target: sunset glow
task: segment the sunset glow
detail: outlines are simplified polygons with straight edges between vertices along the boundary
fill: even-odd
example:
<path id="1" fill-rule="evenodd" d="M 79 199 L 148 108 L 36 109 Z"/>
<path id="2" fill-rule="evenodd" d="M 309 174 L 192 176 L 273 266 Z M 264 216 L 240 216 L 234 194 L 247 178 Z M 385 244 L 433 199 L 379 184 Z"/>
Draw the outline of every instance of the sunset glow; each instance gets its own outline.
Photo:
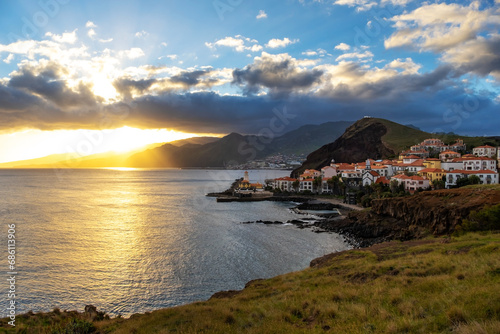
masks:
<path id="1" fill-rule="evenodd" d="M 164 129 L 140 129 L 125 126 L 117 129 L 101 130 L 62 130 L 52 131 L 30 130 L 8 134 L 0 134 L 0 163 L 21 160 L 32 159 L 54 154 L 71 153 L 77 156 L 84 156 L 108 152 L 125 152 L 137 149 L 150 144 L 158 143 L 162 143 L 200 136 L 197 134 L 193 134 Z"/>

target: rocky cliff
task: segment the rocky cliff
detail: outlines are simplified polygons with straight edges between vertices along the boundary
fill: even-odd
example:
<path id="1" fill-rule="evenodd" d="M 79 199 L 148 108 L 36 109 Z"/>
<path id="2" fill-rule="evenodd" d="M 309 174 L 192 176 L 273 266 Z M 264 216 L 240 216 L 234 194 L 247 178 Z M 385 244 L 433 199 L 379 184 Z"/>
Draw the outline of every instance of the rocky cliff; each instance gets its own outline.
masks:
<path id="1" fill-rule="evenodd" d="M 345 133 L 334 142 L 323 146 L 309 155 L 305 163 L 291 174 L 296 176 L 306 169 L 319 169 L 330 164 L 332 159 L 338 162 L 349 163 L 363 161 L 368 158 L 377 159 L 385 158 L 397 154 L 394 150 L 389 147 L 382 141 L 382 137 L 388 132 L 387 126 L 381 122 L 374 119 L 363 119 L 358 121 L 346 129 Z"/>
<path id="2" fill-rule="evenodd" d="M 475 186 L 458 189 L 442 190 L 424 192 L 407 197 L 373 200 L 371 210 L 349 213 L 345 220 L 323 222 L 321 228 L 343 234 L 352 237 L 361 246 L 367 246 L 387 240 L 407 240 L 424 237 L 430 235 L 445 235 L 453 233 L 457 225 L 461 223 L 463 219 L 468 217 L 471 211 L 478 210 L 486 206 L 500 204 L 500 186 Z"/>

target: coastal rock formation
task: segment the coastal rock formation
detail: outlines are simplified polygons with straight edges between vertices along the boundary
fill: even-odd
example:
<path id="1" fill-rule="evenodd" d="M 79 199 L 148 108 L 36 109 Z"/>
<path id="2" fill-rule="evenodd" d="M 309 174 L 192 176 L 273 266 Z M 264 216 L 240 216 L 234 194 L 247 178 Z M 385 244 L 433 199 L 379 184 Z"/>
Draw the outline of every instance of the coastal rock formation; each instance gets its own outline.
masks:
<path id="1" fill-rule="evenodd" d="M 479 186 L 468 188 L 424 192 L 408 197 L 381 199 L 373 201 L 371 210 L 355 212 L 350 212 L 345 220 L 329 220 L 318 223 L 317 227 L 330 231 L 342 234 L 355 240 L 357 245 L 363 247 L 389 240 L 408 240 L 423 237 L 429 235 L 444 235 L 453 233 L 457 225 L 473 211 L 478 210 L 486 206 L 500 203 L 500 191 L 499 187 L 491 188 Z"/>

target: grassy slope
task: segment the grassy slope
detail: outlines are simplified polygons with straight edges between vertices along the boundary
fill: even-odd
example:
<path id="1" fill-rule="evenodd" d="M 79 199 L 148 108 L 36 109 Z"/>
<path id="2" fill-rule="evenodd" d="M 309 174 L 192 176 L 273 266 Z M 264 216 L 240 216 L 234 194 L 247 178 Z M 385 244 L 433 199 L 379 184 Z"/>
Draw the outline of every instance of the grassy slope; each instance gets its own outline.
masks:
<path id="1" fill-rule="evenodd" d="M 500 233 L 468 234 L 458 238 L 417 240 L 404 243 L 392 242 L 361 250 L 354 250 L 330 255 L 316 261 L 316 265 L 305 270 L 251 283 L 245 290 L 230 297 L 214 299 L 179 307 L 160 310 L 144 315 L 134 316 L 130 319 L 115 319 L 94 323 L 101 332 L 124 333 L 325 333 L 499 333 L 500 323 Z M 37 323 L 49 323 L 54 316 L 49 315 Z M 53 326 L 45 326 L 47 333 Z M 18 317 L 18 322 L 28 321 Z M 27 327 L 19 323 L 19 328 Z M 45 332 L 37 329 L 32 332 Z"/>
<path id="2" fill-rule="evenodd" d="M 403 150 L 408 149 L 412 146 L 418 144 L 424 140 L 430 138 L 438 138 L 442 140 L 447 144 L 453 144 L 457 138 L 463 139 L 467 146 L 468 150 L 472 147 L 484 145 L 488 143 L 493 144 L 500 145 L 500 143 L 490 138 L 484 137 L 470 137 L 458 135 L 440 135 L 432 134 L 405 126 L 385 119 L 374 118 L 370 120 L 382 122 L 387 127 L 388 131 L 382 138 L 385 145 L 397 152 L 399 152 Z"/>

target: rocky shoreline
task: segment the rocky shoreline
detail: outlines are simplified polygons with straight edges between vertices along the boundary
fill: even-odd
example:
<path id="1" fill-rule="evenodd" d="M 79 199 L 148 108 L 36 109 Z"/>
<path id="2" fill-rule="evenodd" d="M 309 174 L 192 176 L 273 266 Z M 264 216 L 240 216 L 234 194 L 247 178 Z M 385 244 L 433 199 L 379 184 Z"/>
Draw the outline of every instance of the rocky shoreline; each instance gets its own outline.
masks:
<path id="1" fill-rule="evenodd" d="M 338 208 L 342 215 L 337 217 L 323 218 L 309 217 L 285 222 L 275 221 L 263 221 L 241 222 L 245 224 L 257 223 L 270 225 L 279 224 L 291 224 L 301 228 L 311 228 L 315 233 L 332 232 L 340 234 L 347 241 L 356 248 L 365 248 L 391 240 L 421 242 L 417 240 L 431 235 L 438 236 L 446 236 L 451 234 L 455 229 L 470 212 L 500 203 L 500 188 L 476 187 L 470 188 L 434 191 L 417 194 L 411 197 L 375 200 L 371 209 L 363 210 L 355 210 L 351 207 L 343 206 L 338 203 L 310 202 L 303 202 L 297 206 L 305 210 L 323 210 L 327 208 Z M 98 312 L 94 306 L 88 304 L 83 313 L 72 311 L 61 311 L 57 309 L 48 313 L 40 313 L 36 314 L 29 312 L 18 317 L 24 319 L 45 318 L 71 318 L 92 321 L 110 319 L 104 312 Z M 218 299 L 240 294 L 243 290 L 238 291 L 223 291 L 215 293 L 210 299 Z M 311 268 L 322 262 L 333 257 L 340 256 L 342 252 L 327 255 L 311 261 Z M 255 280 L 247 283 L 246 288 L 253 285 L 261 280 Z M 144 315 L 133 315 L 129 318 L 139 317 Z M 0 328 L 5 324 L 0 323 Z"/>

